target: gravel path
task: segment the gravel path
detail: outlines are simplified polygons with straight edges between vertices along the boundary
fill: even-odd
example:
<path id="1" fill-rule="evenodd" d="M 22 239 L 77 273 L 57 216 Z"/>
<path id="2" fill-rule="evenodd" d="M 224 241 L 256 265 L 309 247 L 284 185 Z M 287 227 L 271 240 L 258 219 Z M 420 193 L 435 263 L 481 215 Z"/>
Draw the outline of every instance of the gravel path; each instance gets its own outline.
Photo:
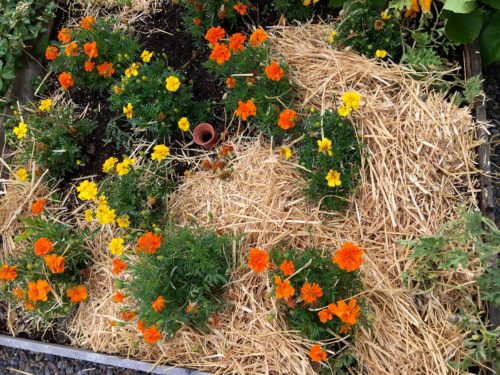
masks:
<path id="1" fill-rule="evenodd" d="M 9 348 L 0 346 L 0 375 L 18 375 L 22 374 L 43 375 L 133 375 L 147 374 L 144 372 L 131 370 L 110 366 L 100 365 L 84 361 L 80 361 L 56 356 Z"/>

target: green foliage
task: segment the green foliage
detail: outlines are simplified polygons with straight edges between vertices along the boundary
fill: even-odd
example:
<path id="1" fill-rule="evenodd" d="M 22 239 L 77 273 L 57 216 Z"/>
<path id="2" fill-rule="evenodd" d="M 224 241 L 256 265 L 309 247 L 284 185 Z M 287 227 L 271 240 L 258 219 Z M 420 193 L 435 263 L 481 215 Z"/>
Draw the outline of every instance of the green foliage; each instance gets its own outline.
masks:
<path id="1" fill-rule="evenodd" d="M 442 58 L 438 54 L 436 50 L 439 43 L 438 39 L 433 39 L 433 37 L 430 33 L 423 31 L 415 31 L 410 32 L 414 42 L 411 46 L 405 44 L 405 50 L 400 62 L 403 64 L 411 65 L 416 71 L 427 71 L 430 69 L 435 70 L 440 68 L 443 64 Z"/>
<path id="2" fill-rule="evenodd" d="M 125 70 L 140 51 L 140 47 L 136 39 L 124 33 L 123 31 L 114 29 L 114 21 L 99 19 L 92 26 L 91 30 L 87 30 L 81 27 L 75 27 L 70 29 L 72 41 L 78 43 L 78 56 L 67 56 L 65 52 L 65 47 L 67 44 L 54 41 L 50 44 L 57 47 L 59 52 L 57 57 L 48 63 L 51 70 L 58 73 L 65 72 L 69 72 L 74 79 L 76 87 L 87 87 L 93 90 L 103 90 L 108 87 L 114 81 L 113 78 L 123 74 Z M 84 63 L 89 60 L 89 56 L 85 53 L 84 49 L 85 43 L 96 42 L 98 56 L 91 59 L 95 66 L 93 70 L 89 72 L 85 71 Z M 97 67 L 104 63 L 111 63 L 114 71 L 111 77 L 107 78 L 99 74 Z"/>
<path id="3" fill-rule="evenodd" d="M 316 202 L 320 202 L 322 207 L 331 210 L 338 210 L 343 208 L 349 203 L 347 199 L 356 187 L 361 160 L 361 151 L 352 124 L 347 120 L 334 113 L 329 111 L 322 116 L 318 113 L 312 115 L 304 121 L 304 127 L 305 133 L 299 149 L 300 164 L 305 168 L 304 174 L 309 180 L 305 192 L 308 197 Z M 331 169 L 340 173 L 341 185 L 334 187 L 328 186 L 326 177 Z M 322 135 L 332 141 L 332 156 L 325 152 L 319 152 L 318 141 L 322 139 Z"/>
<path id="4" fill-rule="evenodd" d="M 202 229 L 192 229 L 185 227 L 178 229 L 170 227 L 163 234 L 160 248 L 153 254 L 140 253 L 129 260 L 129 270 L 132 277 L 124 282 L 123 286 L 127 293 L 135 299 L 138 308 L 139 318 L 149 325 L 156 324 L 157 328 L 172 337 L 184 324 L 206 332 L 206 325 L 211 314 L 218 312 L 224 305 L 223 295 L 224 289 L 229 281 L 232 270 L 232 239 L 226 236 L 218 236 L 214 231 Z M 159 295 L 165 299 L 165 307 L 163 311 L 157 312 L 153 309 L 151 304 Z"/>
<path id="5" fill-rule="evenodd" d="M 15 76 L 15 69 L 25 47 L 27 42 L 32 41 L 40 34 L 44 31 L 44 27 L 51 19 L 56 7 L 56 2 L 47 0 L 0 0 L 0 97 L 6 92 L 9 84 Z"/>
<path id="6" fill-rule="evenodd" d="M 460 81 L 461 86 L 463 90 L 460 94 L 456 96 L 454 101 L 457 106 L 464 104 L 468 104 L 472 103 L 475 97 L 481 93 L 481 80 L 479 75 L 462 81 Z"/>
<path id="7" fill-rule="evenodd" d="M 210 111 L 208 102 L 194 102 L 191 84 L 181 73 L 175 71 L 160 59 L 150 63 L 135 63 L 138 67 L 137 75 L 121 76 L 121 86 L 115 86 L 110 99 L 112 108 L 121 112 L 130 103 L 133 107 L 132 118 L 127 119 L 134 128 L 145 128 L 153 135 L 155 139 L 166 138 L 174 134 L 179 135 L 178 121 L 183 117 L 187 117 L 191 124 L 207 121 Z M 166 85 L 166 77 L 175 77 L 181 81 L 180 87 L 174 92 L 167 90 Z"/>
<path id="8" fill-rule="evenodd" d="M 88 161 L 87 147 L 91 136 L 96 124 L 86 119 L 80 119 L 74 112 L 74 108 L 63 105 L 53 107 L 49 112 L 36 111 L 30 112 L 25 112 L 23 117 L 19 113 L 10 119 L 7 124 L 7 130 L 16 127 L 23 118 L 28 127 L 28 133 L 22 140 L 18 140 L 12 132 L 7 135 L 12 146 L 21 150 L 19 157 L 21 163 L 27 163 L 33 158 L 41 169 L 48 169 L 50 177 L 61 178 L 73 172 Z"/>
<path id="9" fill-rule="evenodd" d="M 308 19 L 312 17 L 314 10 L 316 6 L 321 0 L 282 0 L 274 0 L 274 6 L 276 10 L 284 15 L 291 20 L 298 20 L 300 21 Z M 307 7 L 304 3 L 308 3 Z"/>
<path id="10" fill-rule="evenodd" d="M 500 11 L 498 10 L 487 15 L 488 19 L 485 23 L 480 36 L 480 44 L 482 61 L 483 65 L 488 65 L 492 63 L 500 60 Z M 495 5 L 497 5 L 497 10 L 500 2 Z"/>

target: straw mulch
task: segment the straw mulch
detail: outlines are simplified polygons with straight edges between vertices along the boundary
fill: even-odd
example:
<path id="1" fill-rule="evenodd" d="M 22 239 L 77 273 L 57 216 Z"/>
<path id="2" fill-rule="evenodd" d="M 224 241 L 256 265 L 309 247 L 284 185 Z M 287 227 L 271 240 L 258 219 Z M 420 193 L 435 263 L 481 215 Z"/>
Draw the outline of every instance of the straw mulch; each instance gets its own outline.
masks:
<path id="1" fill-rule="evenodd" d="M 468 112 L 452 106 L 443 94 L 430 93 L 428 81 L 414 81 L 406 77 L 401 67 L 384 66 L 349 52 L 332 50 L 323 41 L 330 31 L 322 26 L 306 26 L 301 28 L 280 29 L 272 39 L 276 50 L 286 58 L 292 69 L 292 79 L 297 85 L 306 105 L 313 105 L 322 110 L 338 108 L 341 93 L 353 89 L 364 97 L 361 106 L 353 117 L 360 139 L 366 145 L 360 186 L 346 212 L 325 213 L 306 200 L 301 192 L 304 182 L 295 163 L 283 161 L 268 144 L 260 140 L 239 139 L 234 141 L 236 156 L 231 177 L 223 180 L 206 170 L 187 177 L 170 199 L 170 208 L 181 225 L 196 224 L 227 232 L 244 234 L 245 238 L 241 248 L 244 263 L 249 246 L 257 246 L 268 250 L 278 243 L 301 248 L 312 246 L 333 250 L 346 240 L 353 241 L 364 247 L 366 254 L 362 272 L 373 325 L 357 334 L 355 350 L 361 367 L 367 374 L 452 374 L 447 362 L 461 357 L 463 334 L 447 321 L 450 309 L 431 293 L 420 298 L 401 284 L 401 273 L 407 265 L 407 251 L 397 241 L 433 232 L 448 219 L 455 217 L 460 203 L 475 208 L 474 125 Z M 287 331 L 281 318 L 269 319 L 276 311 L 275 303 L 265 295 L 271 290 L 266 279 L 241 269 L 236 271 L 227 294 L 230 307 L 211 322 L 210 334 L 203 335 L 188 328 L 182 329 L 173 340 L 150 346 L 143 344 L 135 328 L 130 325 L 112 327 L 109 323 L 119 317 L 120 306 L 111 302 L 115 286 L 106 244 L 117 234 L 107 229 L 92 242 L 94 263 L 88 284 L 92 298 L 81 306 L 70 328 L 74 344 L 99 351 L 118 353 L 156 362 L 166 362 L 218 373 L 314 373 L 306 354 L 311 345 L 296 334 Z"/>

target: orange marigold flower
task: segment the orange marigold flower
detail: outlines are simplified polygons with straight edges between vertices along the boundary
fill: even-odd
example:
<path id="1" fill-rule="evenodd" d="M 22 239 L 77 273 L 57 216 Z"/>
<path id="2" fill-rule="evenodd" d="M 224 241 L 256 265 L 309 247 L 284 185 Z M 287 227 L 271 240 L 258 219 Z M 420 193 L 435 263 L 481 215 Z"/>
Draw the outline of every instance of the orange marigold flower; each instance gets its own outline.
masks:
<path id="1" fill-rule="evenodd" d="M 255 116 L 256 114 L 257 109 L 252 99 L 251 99 L 246 102 L 240 101 L 238 103 L 238 107 L 236 111 L 236 115 L 240 117 L 243 121 L 247 121 L 248 117 Z"/>
<path id="2" fill-rule="evenodd" d="M 137 328 L 140 332 L 144 332 L 145 328 L 145 322 L 143 320 L 139 320 L 137 324 Z"/>
<path id="3" fill-rule="evenodd" d="M 121 292 L 117 291 L 113 297 L 113 301 L 116 303 L 122 303 L 124 300 L 124 296 Z"/>
<path id="4" fill-rule="evenodd" d="M 357 303 L 355 298 L 352 298 L 347 305 L 344 300 L 340 300 L 337 304 L 333 304 L 329 305 L 328 309 L 334 314 L 341 319 L 342 323 L 347 323 L 352 325 L 356 324 L 356 321 L 360 314 L 360 307 Z"/>
<path id="5" fill-rule="evenodd" d="M 63 72 L 59 75 L 58 80 L 59 82 L 64 89 L 67 90 L 73 86 L 74 84 L 74 80 L 71 74 L 67 72 Z"/>
<path id="6" fill-rule="evenodd" d="M 327 357 L 327 355 L 325 351 L 317 344 L 313 345 L 313 346 L 308 354 L 311 359 L 313 362 L 317 362 L 326 361 Z"/>
<path id="7" fill-rule="evenodd" d="M 64 272 L 64 259 L 63 257 L 56 254 L 52 254 L 44 256 L 45 263 L 52 273 L 55 274 Z"/>
<path id="8" fill-rule="evenodd" d="M 38 239 L 37 239 L 34 244 L 34 251 L 35 255 L 43 257 L 49 253 L 50 252 L 54 250 L 54 247 L 52 241 L 51 242 L 48 238 L 42 237 Z"/>
<path id="9" fill-rule="evenodd" d="M 352 325 L 348 324 L 344 324 L 340 327 L 339 332 L 339 333 L 344 334 L 346 334 L 350 332 L 352 328 Z"/>
<path id="10" fill-rule="evenodd" d="M 78 56 L 78 52 L 79 48 L 76 42 L 71 42 L 65 46 L 65 54 L 68 56 L 74 56 L 72 57 Z"/>
<path id="11" fill-rule="evenodd" d="M 289 260 L 285 260 L 281 263 L 280 268 L 280 270 L 283 272 L 284 276 L 288 276 L 292 275 L 295 271 L 294 265 L 293 261 Z"/>
<path id="12" fill-rule="evenodd" d="M 200 26 L 201 24 L 201 20 L 197 17 L 196 16 L 193 20 L 193 24 L 196 26 Z"/>
<path id="13" fill-rule="evenodd" d="M 288 109 L 286 109 L 280 113 L 278 121 L 278 125 L 281 129 L 286 130 L 288 130 L 296 126 L 297 116 L 296 111 Z"/>
<path id="14" fill-rule="evenodd" d="M 215 61 L 220 65 L 229 60 L 231 55 L 230 51 L 224 43 L 216 43 L 214 46 L 210 55 L 210 59 Z"/>
<path id="15" fill-rule="evenodd" d="M 106 78 L 107 78 L 111 77 L 114 73 L 115 71 L 112 64 L 108 62 L 105 62 L 97 66 L 98 74 L 103 77 Z"/>
<path id="16" fill-rule="evenodd" d="M 311 283 L 307 282 L 302 286 L 301 291 L 301 297 L 306 303 L 310 304 L 314 303 L 317 299 L 323 296 L 323 293 L 321 287 L 316 283 Z"/>
<path id="17" fill-rule="evenodd" d="M 229 40 L 229 47 L 233 52 L 242 51 L 244 50 L 244 43 L 247 39 L 247 37 L 241 33 L 240 34 L 239 32 L 232 35 Z"/>
<path id="18" fill-rule="evenodd" d="M 165 307 L 165 300 L 163 296 L 158 296 L 151 304 L 155 312 L 160 313 Z"/>
<path id="19" fill-rule="evenodd" d="M 236 85 L 236 79 L 232 77 L 230 77 L 226 79 L 226 84 L 229 89 L 233 89 Z"/>
<path id="20" fill-rule="evenodd" d="M 251 250 L 250 248 L 250 253 L 248 263 L 249 267 L 255 272 L 259 273 L 264 271 L 267 267 L 269 259 L 269 255 L 265 252 L 258 248 L 252 248 Z"/>
<path id="21" fill-rule="evenodd" d="M 121 312 L 121 318 L 126 322 L 130 321 L 135 318 L 136 314 L 135 312 L 128 310 Z"/>
<path id="22" fill-rule="evenodd" d="M 332 262 L 337 265 L 341 269 L 350 272 L 358 269 L 363 262 L 363 257 L 364 251 L 353 243 L 349 242 L 345 242 L 341 248 L 337 250 L 332 258 Z"/>
<path id="23" fill-rule="evenodd" d="M 250 44 L 254 47 L 256 47 L 260 45 L 266 40 L 267 40 L 269 36 L 268 35 L 262 28 L 258 28 L 254 33 L 252 33 L 249 39 Z"/>
<path id="24" fill-rule="evenodd" d="M 118 275 L 129 267 L 127 265 L 124 261 L 115 258 L 112 262 L 113 262 L 113 266 L 112 271 L 113 274 Z"/>
<path id="25" fill-rule="evenodd" d="M 46 59 L 50 61 L 55 59 L 58 55 L 59 51 L 57 47 L 55 46 L 49 45 L 46 50 L 45 53 L 45 55 Z"/>
<path id="26" fill-rule="evenodd" d="M 32 214 L 37 215 L 44 211 L 46 200 L 44 199 L 39 199 L 32 204 L 31 210 Z"/>
<path id="27" fill-rule="evenodd" d="M 58 40 L 62 43 L 69 43 L 71 40 L 71 31 L 67 28 L 62 28 L 58 33 Z"/>
<path id="28" fill-rule="evenodd" d="M 208 29 L 205 35 L 205 39 L 210 43 L 214 45 L 218 43 L 219 40 L 225 37 L 225 31 L 222 27 L 218 26 L 216 27 L 212 27 Z"/>
<path id="29" fill-rule="evenodd" d="M 80 23 L 80 26 L 84 29 L 88 31 L 91 31 L 92 29 L 92 24 L 96 22 L 96 21 L 93 16 L 90 16 L 83 18 Z"/>
<path id="30" fill-rule="evenodd" d="M 282 281 L 280 276 L 275 276 L 276 292 L 276 298 L 278 299 L 282 298 L 287 299 L 293 296 L 295 292 L 295 290 L 291 285 L 290 280 L 286 280 Z"/>
<path id="31" fill-rule="evenodd" d="M 266 74 L 269 79 L 275 81 L 279 81 L 284 75 L 284 71 L 279 65 L 277 62 L 273 60 L 270 65 L 266 66 L 265 71 Z"/>
<path id="32" fill-rule="evenodd" d="M 24 303 L 24 307 L 29 310 L 32 311 L 35 309 L 35 304 L 32 303 L 28 301 L 25 301 Z"/>
<path id="33" fill-rule="evenodd" d="M 93 71 L 95 67 L 95 63 L 90 60 L 86 60 L 84 64 L 84 70 L 87 72 L 91 72 Z"/>
<path id="34" fill-rule="evenodd" d="M 138 245 L 138 250 L 141 251 L 151 254 L 154 254 L 160 246 L 161 244 L 161 237 L 151 232 L 147 232 L 139 238 L 137 243 Z"/>
<path id="35" fill-rule="evenodd" d="M 69 288 L 66 292 L 66 296 L 69 298 L 71 303 L 76 303 L 85 301 L 87 299 L 88 295 L 86 288 L 82 286 L 74 286 L 76 287 Z"/>
<path id="36" fill-rule="evenodd" d="M 49 293 L 51 289 L 47 281 L 39 279 L 37 282 L 28 282 L 28 297 L 31 301 L 35 302 L 40 301 L 45 302 L 49 299 L 48 298 L 47 294 Z"/>
<path id="37" fill-rule="evenodd" d="M 420 6 L 419 8 L 418 0 L 410 0 L 410 3 L 408 7 L 406 8 L 405 13 L 405 17 L 410 18 L 415 18 L 418 12 L 419 14 L 420 10 Z"/>
<path id="38" fill-rule="evenodd" d="M 89 59 L 95 58 L 98 57 L 98 53 L 97 46 L 95 41 L 91 42 L 88 42 L 84 44 L 84 52 L 88 55 Z"/>
<path id="39" fill-rule="evenodd" d="M 160 331 L 157 329 L 155 323 L 148 328 L 143 331 L 144 339 L 145 342 L 149 344 L 154 344 L 160 339 L 161 335 Z"/>
<path id="40" fill-rule="evenodd" d="M 233 7 L 235 11 L 241 15 L 243 15 L 247 14 L 247 10 L 248 6 L 243 4 L 242 3 L 238 1 L 238 3 Z"/>
<path id="41" fill-rule="evenodd" d="M 17 286 L 12 292 L 14 296 L 17 300 L 23 300 L 25 297 L 25 293 L 23 289 L 19 286 Z"/>
<path id="42" fill-rule="evenodd" d="M 3 264 L 0 270 L 0 280 L 10 281 L 14 280 L 17 276 L 17 274 L 16 270 L 17 266 L 9 266 L 5 264 Z"/>
<path id="43" fill-rule="evenodd" d="M 322 323 L 326 323 L 328 321 L 333 319 L 333 315 L 331 311 L 327 308 L 318 312 L 318 316 L 320 320 Z"/>

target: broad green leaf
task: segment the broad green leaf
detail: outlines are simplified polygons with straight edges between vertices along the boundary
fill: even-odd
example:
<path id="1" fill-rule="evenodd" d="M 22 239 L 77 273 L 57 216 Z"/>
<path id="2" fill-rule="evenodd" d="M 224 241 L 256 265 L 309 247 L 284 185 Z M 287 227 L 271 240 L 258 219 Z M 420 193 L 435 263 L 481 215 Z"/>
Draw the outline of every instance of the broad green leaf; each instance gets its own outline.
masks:
<path id="1" fill-rule="evenodd" d="M 495 9 L 499 9 L 500 11 L 500 0 L 480 0 L 482 3 L 486 4 Z"/>
<path id="2" fill-rule="evenodd" d="M 493 12 L 493 14 L 485 25 L 483 30 L 480 36 L 480 44 L 481 56 L 483 65 L 487 65 L 492 63 L 496 61 L 500 61 L 500 11 Z"/>
<path id="3" fill-rule="evenodd" d="M 476 0 L 446 0 L 443 9 L 446 10 L 450 11 L 454 13 L 469 13 L 473 12 L 476 8 Z"/>
<path id="4" fill-rule="evenodd" d="M 475 11 L 469 14 L 449 13 L 449 15 L 445 27 L 445 34 L 452 41 L 463 44 L 469 43 L 476 39 L 480 34 L 483 23 L 483 19 L 479 11 Z"/>

